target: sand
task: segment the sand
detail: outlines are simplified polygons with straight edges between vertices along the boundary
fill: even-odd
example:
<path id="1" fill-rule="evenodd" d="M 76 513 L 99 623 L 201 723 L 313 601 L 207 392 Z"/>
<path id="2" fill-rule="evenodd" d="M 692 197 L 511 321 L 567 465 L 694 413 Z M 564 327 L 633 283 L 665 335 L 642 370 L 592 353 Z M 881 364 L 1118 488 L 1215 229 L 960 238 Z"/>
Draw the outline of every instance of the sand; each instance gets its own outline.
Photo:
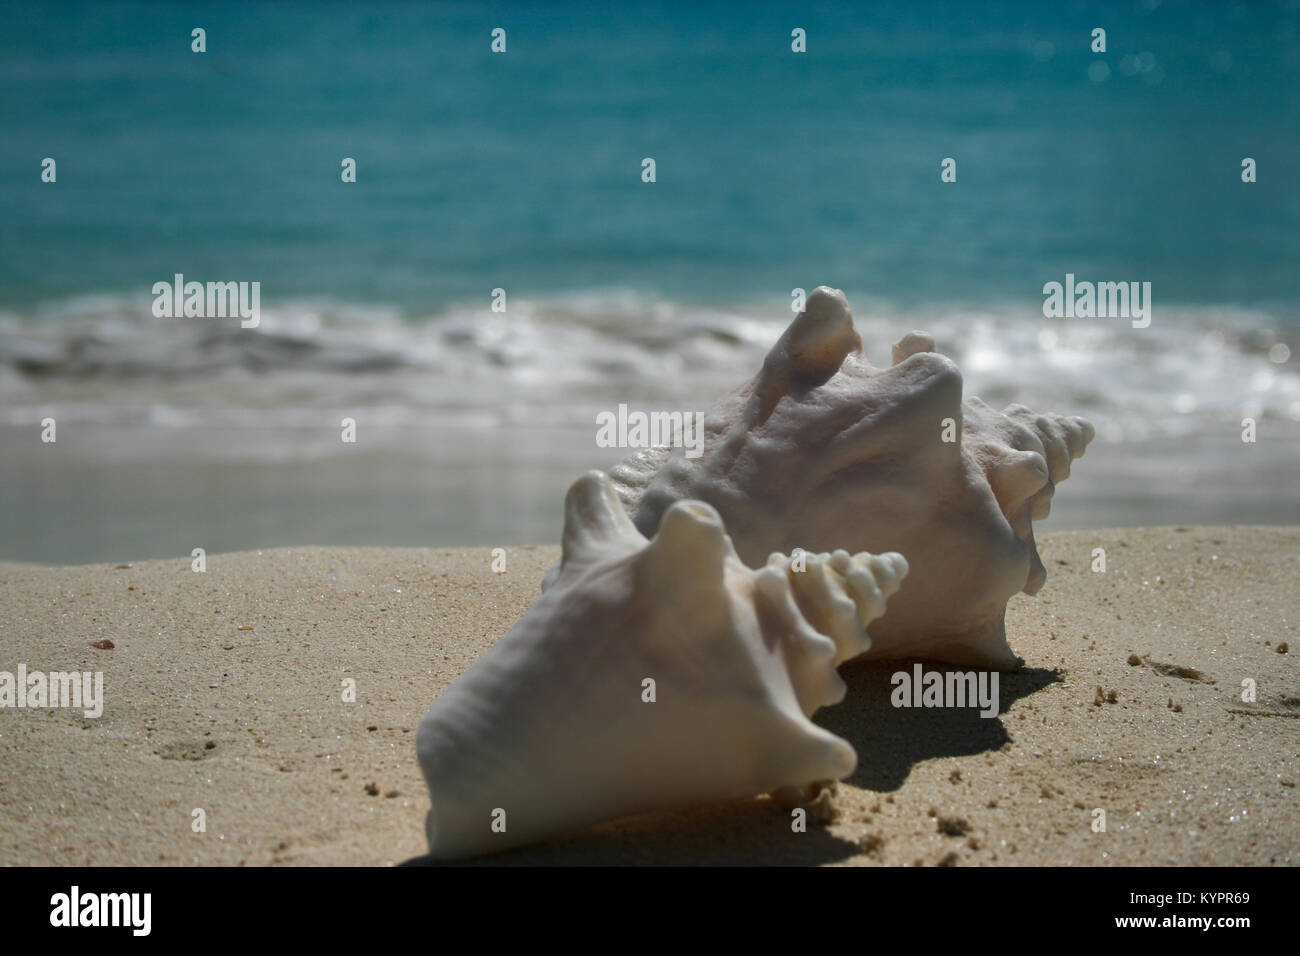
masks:
<path id="1" fill-rule="evenodd" d="M 0 670 L 103 671 L 105 703 L 98 720 L 69 709 L 0 709 L 0 862 L 7 864 L 381 865 L 420 861 L 427 797 L 414 755 L 415 729 L 428 703 L 504 633 L 534 597 L 556 548 L 507 548 L 507 573 L 492 573 L 490 549 L 284 549 L 209 556 L 204 574 L 191 571 L 190 559 L 58 568 L 0 564 Z M 845 667 L 848 698 L 815 718 L 856 745 L 860 768 L 832 794 L 831 822 L 792 833 L 789 814 L 765 797 L 608 823 L 564 840 L 486 859 L 495 864 L 1013 864 L 1120 865 L 1294 864 L 1300 861 L 1300 684 L 1294 677 L 1300 607 L 1300 528 L 1200 527 L 1063 532 L 1039 539 L 1050 579 L 1038 598 L 1019 596 L 1009 605 L 1008 634 L 1026 669 L 1001 679 L 1002 714 L 985 720 L 972 711 L 896 709 L 888 703 L 895 664 Z M 1106 549 L 1105 573 L 1090 569 L 1097 547 Z M 1256 681 L 1256 701 L 1242 702 L 1244 679 Z M 344 679 L 356 680 L 356 702 L 343 700 Z M 1096 809 L 1106 810 L 1106 832 L 1093 832 Z M 203 810 L 206 832 L 195 832 L 195 809 Z"/>

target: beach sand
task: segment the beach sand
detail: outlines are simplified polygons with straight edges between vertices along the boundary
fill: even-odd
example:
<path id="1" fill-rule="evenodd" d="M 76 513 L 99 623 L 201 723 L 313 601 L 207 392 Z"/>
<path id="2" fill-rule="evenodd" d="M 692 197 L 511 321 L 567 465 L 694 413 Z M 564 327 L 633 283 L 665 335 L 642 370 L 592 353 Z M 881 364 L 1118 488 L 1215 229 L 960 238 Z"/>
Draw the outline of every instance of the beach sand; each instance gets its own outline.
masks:
<path id="1" fill-rule="evenodd" d="M 193 573 L 189 559 L 59 568 L 0 564 L 0 670 L 103 671 L 106 704 L 98 720 L 69 709 L 0 709 L 0 864 L 384 865 L 421 860 L 428 797 L 415 758 L 415 731 L 428 704 L 510 627 L 538 592 L 540 577 L 558 556 L 554 547 L 508 547 L 506 573 L 492 573 L 490 550 L 296 548 L 208 556 L 205 573 Z M 1049 578 L 1039 597 L 1017 596 L 1008 609 L 1007 634 L 1026 668 L 1001 678 L 1002 714 L 986 720 L 972 710 L 894 709 L 889 701 L 894 664 L 844 667 L 848 697 L 814 718 L 856 746 L 860 768 L 832 795 L 833 821 L 792 833 L 790 814 L 765 797 L 608 823 L 558 842 L 483 859 L 492 864 L 1294 864 L 1300 862 L 1300 684 L 1293 675 L 1300 606 L 1300 527 L 1195 527 L 1062 532 L 1039 539 Z M 1256 702 L 1241 700 L 1245 679 L 1257 682 Z M 1094 809 L 1106 810 L 1106 832 L 1093 832 Z M 1090 569 L 1097 547 L 1105 549 L 1105 573 Z M 206 833 L 192 830 L 195 809 L 205 812 Z M 356 703 L 342 700 L 348 678 L 356 681 Z"/>

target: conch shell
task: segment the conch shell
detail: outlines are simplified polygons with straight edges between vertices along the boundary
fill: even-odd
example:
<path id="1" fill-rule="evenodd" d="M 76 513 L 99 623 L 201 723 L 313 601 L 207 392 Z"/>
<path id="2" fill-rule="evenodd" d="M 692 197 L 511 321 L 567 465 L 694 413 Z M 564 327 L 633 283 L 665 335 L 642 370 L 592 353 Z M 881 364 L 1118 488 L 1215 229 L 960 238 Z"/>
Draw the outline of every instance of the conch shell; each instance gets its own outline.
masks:
<path id="1" fill-rule="evenodd" d="M 704 456 L 687 459 L 680 448 L 652 448 L 626 459 L 610 471 L 621 499 L 641 532 L 651 535 L 674 503 L 687 498 L 708 502 L 722 516 L 740 559 L 756 568 L 772 551 L 900 551 L 912 571 L 883 618 L 872 626 L 871 658 L 915 657 L 1008 670 L 1022 663 L 1007 646 L 1004 624 L 1005 604 L 1016 592 L 1036 593 L 1047 577 L 1034 542 L 1032 520 L 1046 518 L 1054 491 L 1095 433 L 1083 418 L 1037 414 L 1017 404 L 998 412 L 975 397 L 962 402 L 962 377 L 955 363 L 936 352 L 932 337 L 913 331 L 893 347 L 892 366 L 877 369 L 867 362 L 843 292 L 820 286 L 768 355 L 757 378 L 719 401 L 705 417 Z"/>
<path id="2" fill-rule="evenodd" d="M 776 554 L 754 571 L 737 558 L 716 509 L 698 501 L 680 501 L 665 509 L 652 541 L 634 528 L 606 475 L 592 471 L 573 484 L 567 496 L 562 560 L 547 589 L 508 633 L 431 705 L 418 730 L 417 754 L 433 799 L 426 826 L 431 856 L 448 860 L 507 849 L 630 813 L 751 796 L 846 777 L 856 768 L 856 754 L 850 743 L 810 723 L 813 711 L 841 700 L 846 689 L 834 666 L 871 646 L 864 626 L 879 615 L 908 568 L 901 555 Z"/>

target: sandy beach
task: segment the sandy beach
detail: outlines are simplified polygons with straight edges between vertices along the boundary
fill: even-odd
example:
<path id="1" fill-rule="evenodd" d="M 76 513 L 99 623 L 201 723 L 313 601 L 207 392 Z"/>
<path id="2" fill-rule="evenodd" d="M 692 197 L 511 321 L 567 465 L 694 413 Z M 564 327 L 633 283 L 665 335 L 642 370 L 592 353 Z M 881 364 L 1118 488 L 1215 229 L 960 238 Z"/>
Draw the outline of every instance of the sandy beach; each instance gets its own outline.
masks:
<path id="1" fill-rule="evenodd" d="M 0 709 L 0 864 L 388 865 L 421 861 L 428 798 L 414 755 L 415 728 L 428 704 L 508 629 L 537 594 L 540 577 L 558 556 L 554 547 L 508 547 L 506 573 L 492 572 L 490 549 L 293 548 L 208 556 L 206 572 L 193 573 L 190 558 L 74 567 L 0 564 L 0 671 L 103 671 L 103 716 L 52 708 Z M 553 843 L 483 859 L 492 864 L 1284 865 L 1300 862 L 1299 684 L 1294 675 L 1300 558 L 1300 527 L 1167 527 L 1054 533 L 1039 539 L 1050 579 L 1038 597 L 1017 596 L 1009 605 L 1007 635 L 1026 666 L 1001 680 L 1001 714 L 984 720 L 973 711 L 894 709 L 889 701 L 894 663 L 846 666 L 847 700 L 814 718 L 857 747 L 859 770 L 833 793 L 830 821 L 793 834 L 788 815 L 766 797 L 612 822 Z M 1106 572 L 1092 571 L 1094 548 L 1106 550 Z M 1256 701 L 1242 702 L 1242 681 L 1256 681 Z M 1094 832 L 1095 809 L 1106 810 L 1106 832 Z M 347 680 L 355 680 L 356 702 L 343 700 Z M 198 808 L 206 819 L 206 833 L 191 827 Z"/>

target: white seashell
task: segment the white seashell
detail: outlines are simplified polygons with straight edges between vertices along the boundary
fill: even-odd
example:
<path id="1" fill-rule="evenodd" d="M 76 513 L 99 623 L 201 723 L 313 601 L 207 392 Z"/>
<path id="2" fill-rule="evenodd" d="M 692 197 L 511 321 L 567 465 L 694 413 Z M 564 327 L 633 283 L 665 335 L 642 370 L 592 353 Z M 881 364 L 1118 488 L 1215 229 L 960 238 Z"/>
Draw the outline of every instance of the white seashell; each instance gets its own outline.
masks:
<path id="1" fill-rule="evenodd" d="M 815 709 L 840 701 L 846 691 L 834 664 L 871 646 L 864 630 L 907 571 L 900 555 L 774 555 L 758 571 L 747 568 L 735 554 L 716 510 L 702 502 L 680 501 L 666 509 L 653 540 L 646 541 L 623 511 L 608 475 L 592 471 L 577 481 L 567 495 L 562 559 L 546 590 L 510 631 L 431 705 L 418 730 L 417 754 L 432 797 L 427 829 L 431 855 L 446 860 L 502 850 L 631 813 L 749 796 L 848 776 L 857 766 L 853 746 L 807 720 Z M 644 700 L 645 680 L 654 680 L 654 701 Z"/>
<path id="2" fill-rule="evenodd" d="M 953 361 L 935 352 L 933 338 L 915 331 L 894 345 L 891 367 L 875 368 L 866 361 L 843 292 L 820 286 L 768 355 L 756 379 L 719 401 L 706 416 L 703 457 L 688 460 L 680 449 L 654 448 L 630 457 L 611 470 L 621 499 L 642 533 L 651 534 L 672 503 L 687 498 L 706 501 L 719 511 L 741 559 L 756 567 L 768 553 L 800 547 L 821 551 L 898 551 L 906 554 L 911 574 L 882 619 L 872 626 L 872 658 L 919 657 L 1007 670 L 1021 664 L 1005 642 L 1005 604 L 1016 592 L 1036 593 L 1047 576 L 1033 541 L 1032 519 L 1046 518 L 1054 491 L 1095 434 L 1082 418 L 1036 414 L 1019 405 L 998 412 L 975 397 L 962 401 L 962 377 Z"/>

